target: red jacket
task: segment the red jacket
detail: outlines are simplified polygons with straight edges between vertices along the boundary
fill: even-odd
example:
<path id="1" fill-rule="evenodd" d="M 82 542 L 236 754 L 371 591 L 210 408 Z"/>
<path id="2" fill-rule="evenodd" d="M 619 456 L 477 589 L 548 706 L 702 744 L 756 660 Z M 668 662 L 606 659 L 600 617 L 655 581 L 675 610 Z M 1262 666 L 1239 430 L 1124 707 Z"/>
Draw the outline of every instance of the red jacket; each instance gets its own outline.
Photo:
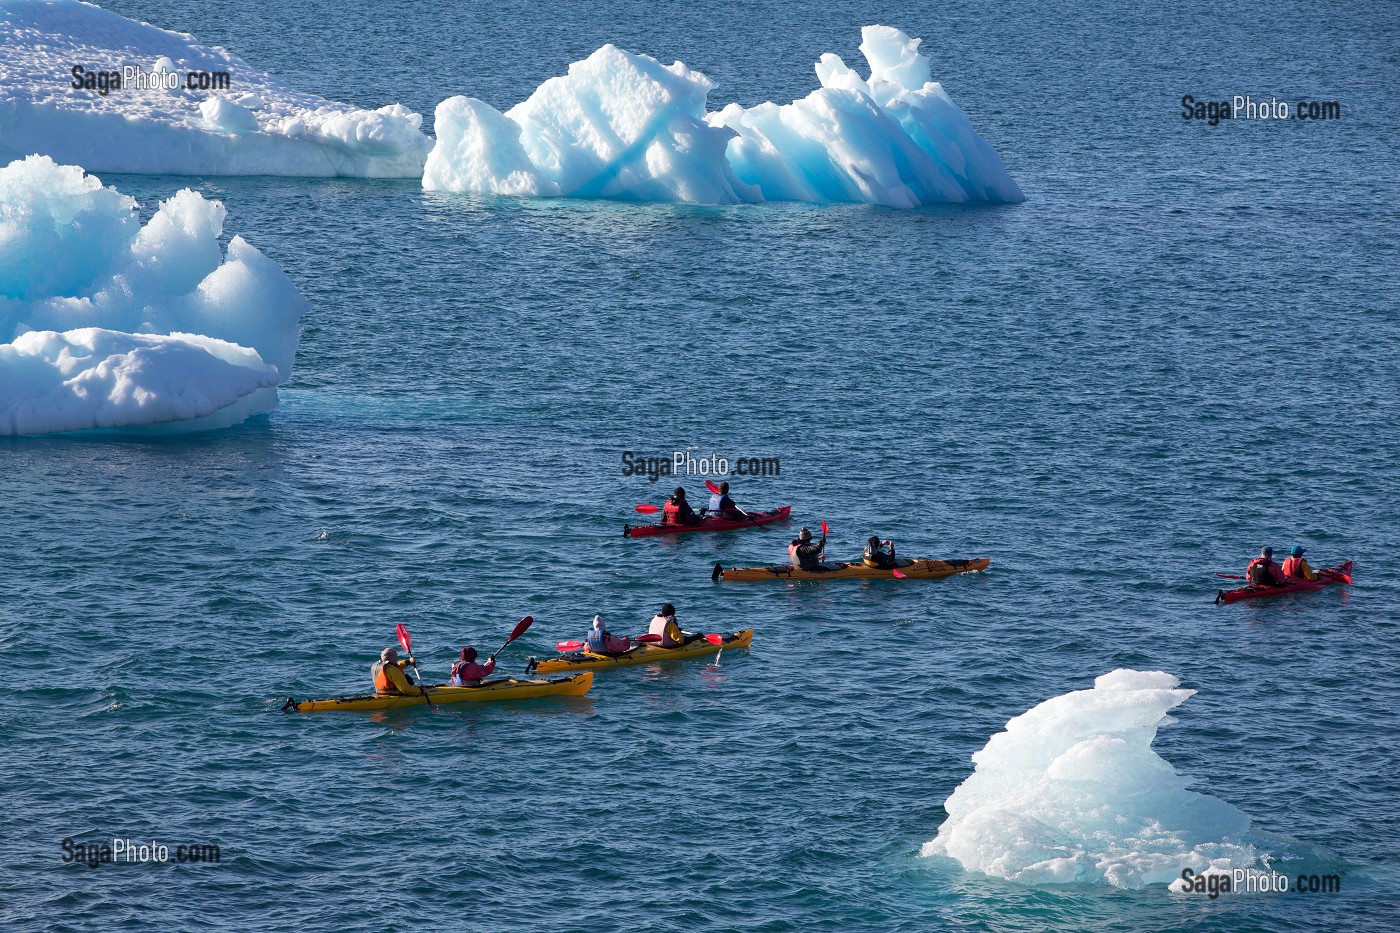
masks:
<path id="1" fill-rule="evenodd" d="M 1280 566 L 1269 558 L 1260 557 L 1253 560 L 1248 567 L 1245 575 L 1249 583 L 1256 585 L 1285 585 L 1287 580 Z"/>

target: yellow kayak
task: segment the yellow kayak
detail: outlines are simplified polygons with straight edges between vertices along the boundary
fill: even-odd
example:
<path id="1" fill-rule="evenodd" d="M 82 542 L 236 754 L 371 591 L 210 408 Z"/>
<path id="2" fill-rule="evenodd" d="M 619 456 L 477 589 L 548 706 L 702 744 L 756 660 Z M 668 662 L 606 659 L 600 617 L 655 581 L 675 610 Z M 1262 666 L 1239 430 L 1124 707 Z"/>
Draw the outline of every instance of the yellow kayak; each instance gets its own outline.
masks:
<path id="1" fill-rule="evenodd" d="M 459 703 L 519 700 L 555 696 L 583 696 L 592 685 L 593 673 L 586 672 L 565 678 L 533 680 L 504 679 L 486 682 L 473 688 L 431 684 L 428 688 L 428 697 L 373 694 L 337 697 L 332 699 L 299 701 L 289 698 L 282 710 L 298 712 L 344 711 L 369 711 L 403 707 L 452 704 Z"/>
<path id="2" fill-rule="evenodd" d="M 747 648 L 752 640 L 753 628 L 722 636 L 724 640 L 717 646 L 702 638 L 682 647 L 664 648 L 645 644 L 636 646 L 620 656 L 611 656 L 582 651 L 571 652 L 561 656 L 537 661 L 531 657 L 527 671 L 532 672 L 549 673 L 626 666 L 646 663 L 671 661 L 708 656 L 724 650 Z"/>
<path id="3" fill-rule="evenodd" d="M 859 560 L 847 562 L 826 562 L 819 571 L 796 570 L 790 562 L 760 567 L 732 568 L 725 569 L 717 562 L 712 572 L 712 580 L 748 581 L 777 580 L 819 580 L 849 578 L 894 578 L 893 569 L 871 567 Z M 932 579 L 950 576 L 955 574 L 985 570 L 991 562 L 986 557 L 966 560 L 903 559 L 896 562 L 896 567 L 905 577 L 915 579 Z"/>

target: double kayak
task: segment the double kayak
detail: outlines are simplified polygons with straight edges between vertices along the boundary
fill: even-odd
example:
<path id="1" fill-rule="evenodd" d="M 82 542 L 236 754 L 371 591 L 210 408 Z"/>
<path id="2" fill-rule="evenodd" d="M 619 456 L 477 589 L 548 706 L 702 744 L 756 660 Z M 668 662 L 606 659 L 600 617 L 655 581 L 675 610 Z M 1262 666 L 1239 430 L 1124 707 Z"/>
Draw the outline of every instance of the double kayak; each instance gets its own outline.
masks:
<path id="1" fill-rule="evenodd" d="M 1350 584 L 1352 580 L 1352 572 L 1353 562 L 1349 560 L 1335 567 L 1318 570 L 1319 579 L 1315 581 L 1299 580 L 1292 580 L 1282 586 L 1258 586 L 1248 585 L 1229 590 L 1219 590 L 1215 600 L 1216 604 L 1229 603 L 1247 599 L 1268 598 L 1293 593 L 1319 590 L 1330 584 Z"/>
<path id="2" fill-rule="evenodd" d="M 961 573 L 983 571 L 991 564 L 987 557 L 966 560 L 904 559 L 896 561 L 895 568 L 883 568 L 871 567 L 860 560 L 845 562 L 826 562 L 817 570 L 801 570 L 788 563 L 757 567 L 724 569 L 720 563 L 715 563 L 711 576 L 714 581 L 724 580 L 749 582 L 767 580 L 820 580 L 846 578 L 867 578 L 894 579 L 894 569 L 898 569 L 904 577 L 916 579 L 935 579 Z"/>
<path id="3" fill-rule="evenodd" d="M 336 697 L 332 699 L 298 701 L 290 697 L 282 710 L 296 712 L 352 711 L 370 711 L 413 706 L 444 705 L 468 702 L 508 701 L 557 696 L 583 696 L 592 685 L 593 673 L 586 672 L 569 677 L 535 680 L 503 679 L 485 682 L 478 686 L 428 686 L 428 696 L 379 695 L 375 694 Z"/>
<path id="4" fill-rule="evenodd" d="M 646 644 L 638 645 L 621 655 L 613 656 L 581 651 L 570 652 L 561 656 L 542 660 L 530 659 L 527 671 L 546 673 L 616 667 L 656 662 L 672 661 L 707 656 L 721 651 L 749 647 L 753 636 L 753 628 L 722 636 L 723 640 L 718 646 L 702 638 L 680 647 L 667 648 Z"/>
<path id="5" fill-rule="evenodd" d="M 696 525 L 684 525 L 657 523 L 647 523 L 634 526 L 624 524 L 624 536 L 636 537 L 706 531 L 725 531 L 765 525 L 790 519 L 791 505 L 771 510 L 747 512 L 748 518 L 733 519 L 709 515 Z"/>

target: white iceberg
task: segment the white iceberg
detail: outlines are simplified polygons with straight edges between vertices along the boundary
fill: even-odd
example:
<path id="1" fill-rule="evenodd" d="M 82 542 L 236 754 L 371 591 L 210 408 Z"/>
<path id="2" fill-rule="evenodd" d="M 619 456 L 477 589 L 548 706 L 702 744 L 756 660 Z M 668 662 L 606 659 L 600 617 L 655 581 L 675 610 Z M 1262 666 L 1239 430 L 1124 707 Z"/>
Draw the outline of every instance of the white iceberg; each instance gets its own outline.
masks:
<path id="1" fill-rule="evenodd" d="M 225 217 L 224 206 L 186 188 L 164 202 L 144 227 L 138 221 L 135 201 L 74 166 L 60 166 L 46 156 L 33 156 L 0 169 L 0 338 L 12 341 L 0 346 L 0 434 L 35 434 L 107 428 L 150 431 L 193 430 L 231 425 L 276 407 L 276 386 L 290 377 L 299 339 L 299 320 L 308 305 L 279 266 L 240 237 L 232 237 L 225 257 L 219 243 Z"/>
<path id="2" fill-rule="evenodd" d="M 822 87 L 803 99 L 781 106 L 769 103 L 746 109 L 734 104 L 709 114 L 705 106 L 713 82 L 679 62 L 670 65 L 608 45 L 569 67 L 568 75 L 547 80 L 525 101 L 503 114 L 482 101 L 460 96 L 441 102 L 436 111 L 437 140 L 424 168 L 423 185 L 428 190 L 528 196 L 558 196 L 721 204 L 783 200 L 822 203 L 869 203 L 903 208 L 935 203 L 1013 203 L 1025 198 L 997 155 L 935 81 L 917 40 L 892 27 L 865 26 L 861 49 L 872 69 L 869 79 L 859 78 L 837 55 L 824 54 L 816 69 Z"/>
<path id="3" fill-rule="evenodd" d="M 1194 694 L 1169 673 L 1121 669 L 1097 678 L 1093 689 L 1074 691 L 1051 699 L 1014 718 L 973 757 L 976 769 L 945 802 L 948 818 L 921 854 L 952 856 L 967 870 L 1024 883 L 1107 883 L 1124 889 L 1178 881 L 1186 867 L 1198 872 L 1250 868 L 1268 859 L 1257 848 L 1249 817 L 1223 800 L 1187 789 L 1189 781 L 1150 748 L 1159 725 L 1172 721 L 1167 713 Z"/>
<path id="4" fill-rule="evenodd" d="M 0 7 L 0 164 L 32 154 L 47 154 L 61 163 L 81 165 L 89 171 L 158 174 L 419 177 L 432 142 L 421 130 L 422 117 L 397 104 L 370 111 L 300 92 L 224 50 L 200 45 L 190 36 L 138 23 L 79 0 L 6 0 Z M 141 71 L 126 81 L 124 67 Z"/>

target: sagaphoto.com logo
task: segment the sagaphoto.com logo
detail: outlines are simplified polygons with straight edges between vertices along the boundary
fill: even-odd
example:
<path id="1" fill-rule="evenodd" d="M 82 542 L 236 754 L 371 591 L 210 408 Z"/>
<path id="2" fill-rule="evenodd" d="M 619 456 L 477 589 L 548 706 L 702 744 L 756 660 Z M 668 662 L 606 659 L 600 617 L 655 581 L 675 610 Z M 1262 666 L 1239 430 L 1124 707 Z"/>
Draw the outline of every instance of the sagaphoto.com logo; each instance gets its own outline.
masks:
<path id="1" fill-rule="evenodd" d="M 1271 97 L 1267 100 L 1257 99 L 1250 95 L 1233 95 L 1226 99 L 1206 100 L 1187 93 L 1180 100 L 1180 115 L 1188 122 L 1200 122 L 1212 127 L 1219 125 L 1222 121 L 1282 121 L 1286 120 L 1316 122 L 1341 120 L 1341 102 L 1303 99 L 1292 101 Z"/>
<path id="2" fill-rule="evenodd" d="M 61 861 L 65 864 L 78 864 L 93 868 L 115 864 L 219 864 L 222 860 L 222 850 L 218 844 L 203 842 L 186 842 L 170 845 L 155 839 L 146 840 L 117 837 L 88 842 L 67 837 L 60 841 Z"/>
<path id="3" fill-rule="evenodd" d="M 136 65 L 123 65 L 119 68 L 107 69 L 95 68 L 82 64 L 74 64 L 70 70 L 70 87 L 76 90 L 87 90 L 104 97 L 115 91 L 129 90 L 140 91 L 176 91 L 181 89 L 193 91 L 230 90 L 232 77 L 228 71 L 177 70 L 168 58 L 155 63 L 150 71 Z"/>
<path id="4" fill-rule="evenodd" d="M 622 451 L 622 475 L 626 477 L 644 477 L 653 484 L 664 477 L 687 477 L 725 478 L 733 476 L 746 477 L 781 476 L 780 457 L 773 456 L 721 455 L 717 453 L 705 454 L 699 446 L 690 446 L 685 449 L 662 454 L 641 454 L 628 450 Z"/>

